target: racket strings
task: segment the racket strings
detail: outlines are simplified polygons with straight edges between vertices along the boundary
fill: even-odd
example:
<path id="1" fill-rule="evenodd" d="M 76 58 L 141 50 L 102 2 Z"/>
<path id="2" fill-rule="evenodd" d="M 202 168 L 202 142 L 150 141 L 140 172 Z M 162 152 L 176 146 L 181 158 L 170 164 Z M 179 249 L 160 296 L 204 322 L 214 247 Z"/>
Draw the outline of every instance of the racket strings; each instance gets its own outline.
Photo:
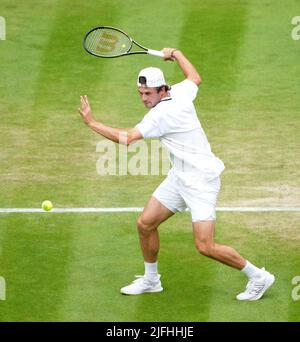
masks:
<path id="1" fill-rule="evenodd" d="M 126 35 L 121 32 L 112 29 L 106 28 L 100 28 L 91 32 L 86 39 L 85 45 L 88 50 L 93 53 L 100 56 L 108 57 L 120 55 L 125 53 L 129 51 L 131 47 L 132 43 L 130 39 Z"/>

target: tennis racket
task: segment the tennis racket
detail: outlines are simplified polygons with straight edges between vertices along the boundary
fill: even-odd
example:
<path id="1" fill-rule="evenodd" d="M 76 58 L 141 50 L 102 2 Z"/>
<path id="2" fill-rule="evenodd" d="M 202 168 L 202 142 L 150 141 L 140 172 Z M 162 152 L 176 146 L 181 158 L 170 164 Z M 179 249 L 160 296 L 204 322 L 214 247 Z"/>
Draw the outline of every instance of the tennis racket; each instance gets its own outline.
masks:
<path id="1" fill-rule="evenodd" d="M 163 52 L 155 50 L 149 49 L 143 46 L 135 41 L 129 36 L 124 32 L 119 29 L 113 27 L 107 26 L 100 26 L 90 30 L 85 36 L 83 41 L 83 45 L 86 51 L 92 55 L 97 57 L 108 58 L 112 58 L 124 56 L 128 55 L 141 54 L 149 54 L 155 56 L 164 57 Z M 138 51 L 132 51 L 133 44 L 142 49 Z"/>

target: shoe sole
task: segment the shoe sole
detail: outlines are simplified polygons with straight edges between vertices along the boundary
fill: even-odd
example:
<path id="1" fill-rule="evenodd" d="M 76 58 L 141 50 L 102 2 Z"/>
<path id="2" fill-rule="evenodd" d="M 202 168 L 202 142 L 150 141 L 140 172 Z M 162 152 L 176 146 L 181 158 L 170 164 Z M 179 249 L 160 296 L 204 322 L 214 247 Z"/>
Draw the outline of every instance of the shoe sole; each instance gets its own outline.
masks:
<path id="1" fill-rule="evenodd" d="M 138 295 L 146 293 L 155 293 L 162 292 L 163 290 L 163 288 L 161 287 L 158 289 L 147 290 L 142 292 L 136 293 L 132 293 L 122 292 L 122 289 L 120 292 L 121 294 L 126 295 Z"/>
<path id="2" fill-rule="evenodd" d="M 270 275 L 270 276 L 267 283 L 266 283 L 264 288 L 263 289 L 260 294 L 250 299 L 249 300 L 249 301 L 253 301 L 258 300 L 262 297 L 267 290 L 272 286 L 275 281 L 275 276 L 271 274 Z"/>

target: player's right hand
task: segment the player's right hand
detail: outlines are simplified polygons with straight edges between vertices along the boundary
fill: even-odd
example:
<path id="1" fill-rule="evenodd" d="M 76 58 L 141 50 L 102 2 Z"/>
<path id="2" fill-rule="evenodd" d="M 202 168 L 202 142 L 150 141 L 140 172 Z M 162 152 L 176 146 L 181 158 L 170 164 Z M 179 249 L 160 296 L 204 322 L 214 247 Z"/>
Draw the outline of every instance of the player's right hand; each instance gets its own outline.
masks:
<path id="1" fill-rule="evenodd" d="M 164 53 L 164 60 L 169 61 L 167 60 L 174 61 L 175 59 L 173 55 L 172 57 L 172 53 L 178 50 L 179 49 L 173 48 L 165 48 L 161 51 Z"/>

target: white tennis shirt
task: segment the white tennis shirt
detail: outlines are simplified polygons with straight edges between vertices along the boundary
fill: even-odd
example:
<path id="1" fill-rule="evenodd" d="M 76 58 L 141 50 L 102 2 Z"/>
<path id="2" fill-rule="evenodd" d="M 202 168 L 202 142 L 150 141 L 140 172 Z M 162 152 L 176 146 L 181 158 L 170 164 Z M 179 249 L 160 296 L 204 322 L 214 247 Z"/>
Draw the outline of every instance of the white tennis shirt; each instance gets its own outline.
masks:
<path id="1" fill-rule="evenodd" d="M 182 180 L 193 179 L 192 175 L 200 175 L 208 179 L 212 179 L 219 176 L 225 168 L 223 162 L 212 153 L 210 145 L 199 121 L 193 102 L 197 94 L 198 88 L 194 82 L 187 79 L 172 86 L 170 92 L 170 97 L 164 98 L 144 116 L 141 122 L 135 126 L 140 132 L 144 138 L 159 138 L 161 143 L 169 153 L 170 158 L 172 165 L 172 169 Z"/>

